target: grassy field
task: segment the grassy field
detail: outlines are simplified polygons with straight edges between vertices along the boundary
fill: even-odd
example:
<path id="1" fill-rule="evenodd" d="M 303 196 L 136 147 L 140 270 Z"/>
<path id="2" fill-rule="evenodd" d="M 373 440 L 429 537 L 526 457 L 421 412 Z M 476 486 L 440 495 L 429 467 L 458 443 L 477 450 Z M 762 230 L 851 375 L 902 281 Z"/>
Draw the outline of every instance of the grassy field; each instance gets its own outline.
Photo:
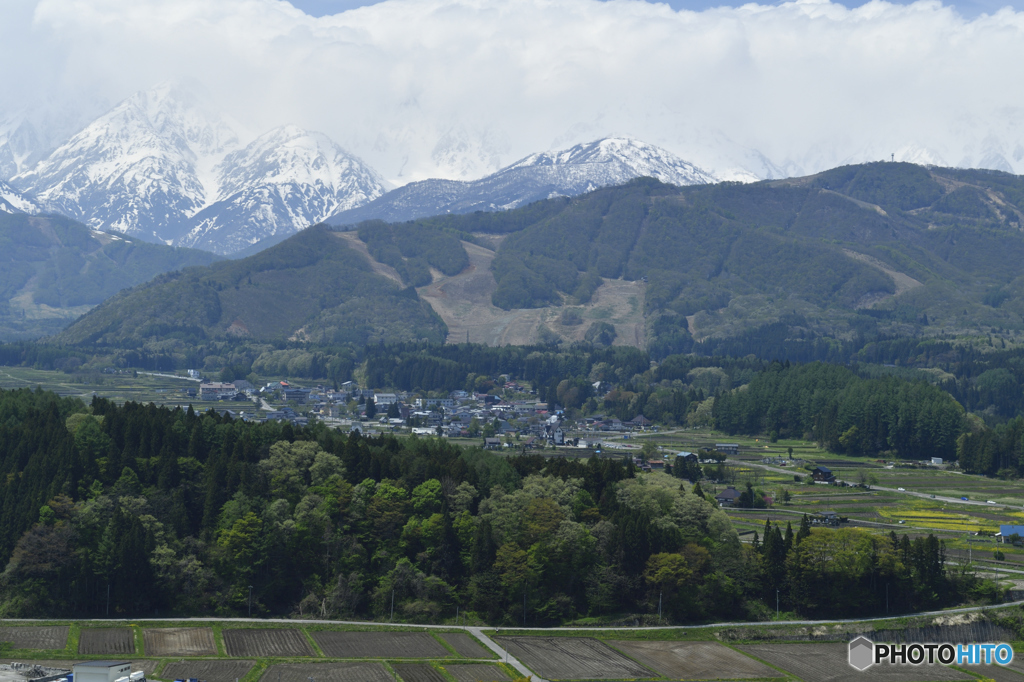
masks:
<path id="1" fill-rule="evenodd" d="M 38 387 L 66 396 L 78 396 L 88 403 L 94 394 L 120 402 L 131 401 L 173 406 L 189 404 L 190 400 L 185 393 L 186 388 L 198 389 L 198 383 L 184 378 L 177 379 L 145 373 L 108 374 L 94 373 L 68 374 L 58 371 L 2 366 L 0 370 L 0 388 L 9 389 Z M 194 398 L 190 401 L 199 404 Z"/>

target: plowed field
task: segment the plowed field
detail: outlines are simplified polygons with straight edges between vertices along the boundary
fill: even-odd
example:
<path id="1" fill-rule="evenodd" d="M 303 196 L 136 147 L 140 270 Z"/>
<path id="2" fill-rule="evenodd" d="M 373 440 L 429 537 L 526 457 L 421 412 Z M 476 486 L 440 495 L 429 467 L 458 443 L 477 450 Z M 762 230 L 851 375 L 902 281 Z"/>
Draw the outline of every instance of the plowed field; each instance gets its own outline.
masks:
<path id="1" fill-rule="evenodd" d="M 444 658 L 451 655 L 448 651 L 428 633 L 406 632 L 356 632 L 318 631 L 311 634 L 326 656 L 334 658 Z"/>
<path id="2" fill-rule="evenodd" d="M 31 626 L 27 627 L 0 627 L 0 641 L 12 643 L 12 649 L 63 649 L 66 645 L 69 630 L 68 626 Z"/>
<path id="3" fill-rule="evenodd" d="M 310 678 L 317 682 L 396 682 L 381 663 L 369 662 L 351 662 L 349 663 L 289 664 L 278 664 L 269 667 L 266 673 L 260 678 L 260 682 L 309 682 Z"/>
<path id="4" fill-rule="evenodd" d="M 439 636 L 448 644 L 461 656 L 469 658 L 494 658 L 495 654 L 478 643 L 473 637 L 466 633 L 444 633 Z"/>
<path id="5" fill-rule="evenodd" d="M 656 677 L 655 674 L 595 639 L 587 638 L 540 637 L 496 637 L 495 639 L 514 656 L 540 676 L 550 680 L 584 679 L 589 680 Z"/>
<path id="6" fill-rule="evenodd" d="M 171 680 L 180 679 L 197 678 L 206 682 L 232 682 L 243 677 L 252 669 L 255 661 L 249 660 L 199 660 L 195 661 L 170 662 L 160 674 L 160 679 Z"/>
<path id="7" fill-rule="evenodd" d="M 400 677 L 405 682 L 447 682 L 446 678 L 439 670 L 428 664 L 395 664 L 393 667 Z"/>
<path id="8" fill-rule="evenodd" d="M 145 651 L 147 655 L 161 656 L 210 656 L 218 654 L 212 629 L 208 628 L 155 628 L 144 630 Z"/>
<path id="9" fill-rule="evenodd" d="M 292 656 L 311 657 L 316 655 L 303 633 L 295 629 L 223 629 L 223 636 L 227 655 L 234 657 L 279 657 Z"/>
<path id="10" fill-rule="evenodd" d="M 848 665 L 848 645 L 843 643 L 825 644 L 772 644 L 742 645 L 737 648 L 768 662 L 803 679 L 818 682 L 862 682 L 866 680 L 885 680 L 891 682 L 934 682 L 948 680 L 968 680 L 972 677 L 955 669 L 940 665 L 874 665 L 862 673 Z"/>
<path id="11" fill-rule="evenodd" d="M 502 669 L 494 665 L 482 664 L 464 664 L 460 665 L 451 665 L 445 666 L 445 670 L 459 682 L 509 682 L 511 679 Z"/>
<path id="12" fill-rule="evenodd" d="M 129 655 L 135 653 L 134 633 L 130 628 L 89 628 L 81 630 L 79 642 L 79 653 L 87 655 Z"/>
<path id="13" fill-rule="evenodd" d="M 778 677 L 780 673 L 761 663 L 720 644 L 709 642 L 618 641 L 611 641 L 607 643 L 670 679 L 698 679 L 702 680 L 751 678 L 758 677 Z"/>

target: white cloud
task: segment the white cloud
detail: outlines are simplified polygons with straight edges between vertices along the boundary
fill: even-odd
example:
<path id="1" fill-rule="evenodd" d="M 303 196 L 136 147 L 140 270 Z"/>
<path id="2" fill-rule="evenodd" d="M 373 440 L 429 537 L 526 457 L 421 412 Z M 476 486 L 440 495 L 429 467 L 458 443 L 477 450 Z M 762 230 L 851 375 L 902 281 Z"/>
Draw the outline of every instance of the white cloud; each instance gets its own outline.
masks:
<path id="1" fill-rule="evenodd" d="M 764 173 L 757 149 L 785 172 L 809 172 L 844 161 L 900 155 L 974 165 L 997 157 L 1024 173 L 1024 14 L 1007 9 L 968 20 L 934 0 L 899 6 L 875 0 L 857 9 L 815 0 L 690 12 L 635 0 L 394 0 L 316 19 L 279 0 L 7 0 L 0 11 L 0 59 L 27 66 L 9 77 L 1 108 L 70 91 L 113 102 L 168 78 L 202 81 L 228 113 L 258 132 L 288 122 L 323 131 L 398 183 L 435 175 L 476 176 L 536 151 L 616 133 L 632 135 L 714 168 L 739 165 Z"/>

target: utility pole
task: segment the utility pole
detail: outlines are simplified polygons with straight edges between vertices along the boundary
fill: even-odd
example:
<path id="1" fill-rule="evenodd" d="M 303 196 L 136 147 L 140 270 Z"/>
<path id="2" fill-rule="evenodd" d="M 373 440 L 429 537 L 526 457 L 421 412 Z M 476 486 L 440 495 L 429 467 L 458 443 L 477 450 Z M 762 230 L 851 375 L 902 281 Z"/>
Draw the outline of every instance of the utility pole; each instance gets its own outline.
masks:
<path id="1" fill-rule="evenodd" d="M 249 590 L 248 597 L 248 615 L 250 619 L 251 617 L 252 595 L 253 586 L 249 584 L 248 589 Z"/>
<path id="2" fill-rule="evenodd" d="M 777 596 L 777 621 L 779 618 L 779 589 L 776 590 Z"/>
<path id="3" fill-rule="evenodd" d="M 391 603 L 391 613 L 390 620 L 393 621 L 394 611 L 394 589 L 392 590 Z"/>
<path id="4" fill-rule="evenodd" d="M 886 587 L 886 613 L 889 613 L 889 585 L 887 582 Z"/>
<path id="5" fill-rule="evenodd" d="M 662 605 L 663 591 L 659 591 L 659 606 L 658 610 L 659 618 L 659 623 L 661 622 L 662 618 Z"/>
<path id="6" fill-rule="evenodd" d="M 106 609 L 106 616 L 109 617 L 109 613 L 110 591 L 110 584 L 108 580 L 107 592 Z"/>

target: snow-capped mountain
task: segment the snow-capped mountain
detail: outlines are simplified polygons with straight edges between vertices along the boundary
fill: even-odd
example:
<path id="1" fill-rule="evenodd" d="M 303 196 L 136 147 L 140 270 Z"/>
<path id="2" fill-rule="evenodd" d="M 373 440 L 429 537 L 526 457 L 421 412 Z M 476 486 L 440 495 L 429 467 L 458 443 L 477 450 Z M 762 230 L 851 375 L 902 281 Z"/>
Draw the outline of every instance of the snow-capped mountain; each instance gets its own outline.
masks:
<path id="1" fill-rule="evenodd" d="M 192 91 L 172 85 L 166 85 L 135 94 L 81 130 L 33 168 L 12 178 L 11 184 L 20 189 L 31 190 L 37 201 L 49 210 L 65 214 L 98 229 L 136 235 L 148 240 L 169 242 L 187 231 L 189 218 L 207 203 L 203 171 L 238 145 L 237 135 L 227 121 L 209 111 Z"/>
<path id="2" fill-rule="evenodd" d="M 324 135 L 305 131 L 295 126 L 285 126 L 266 133 L 241 150 L 228 154 L 215 170 L 220 199 L 197 213 L 192 219 L 192 229 L 176 241 L 177 245 L 198 248 L 222 254 L 233 253 L 265 238 L 289 235 L 334 213 L 356 207 L 381 196 L 386 189 L 384 181 L 371 169 L 341 148 Z"/>
<path id="3" fill-rule="evenodd" d="M 620 184 L 637 177 L 650 176 L 670 184 L 681 185 L 705 184 L 718 181 L 714 175 L 664 150 L 637 140 L 623 137 L 611 137 L 557 151 L 534 154 L 477 181 L 425 180 L 400 187 L 364 205 L 335 215 L 328 222 L 339 225 L 352 224 L 371 219 L 401 221 L 446 213 L 505 210 L 552 196 L 574 196 L 605 186 Z"/>
<path id="4" fill-rule="evenodd" d="M 0 180 L 0 212 L 13 213 L 38 213 L 39 209 L 38 205 L 30 199 L 19 192 L 8 184 Z"/>

